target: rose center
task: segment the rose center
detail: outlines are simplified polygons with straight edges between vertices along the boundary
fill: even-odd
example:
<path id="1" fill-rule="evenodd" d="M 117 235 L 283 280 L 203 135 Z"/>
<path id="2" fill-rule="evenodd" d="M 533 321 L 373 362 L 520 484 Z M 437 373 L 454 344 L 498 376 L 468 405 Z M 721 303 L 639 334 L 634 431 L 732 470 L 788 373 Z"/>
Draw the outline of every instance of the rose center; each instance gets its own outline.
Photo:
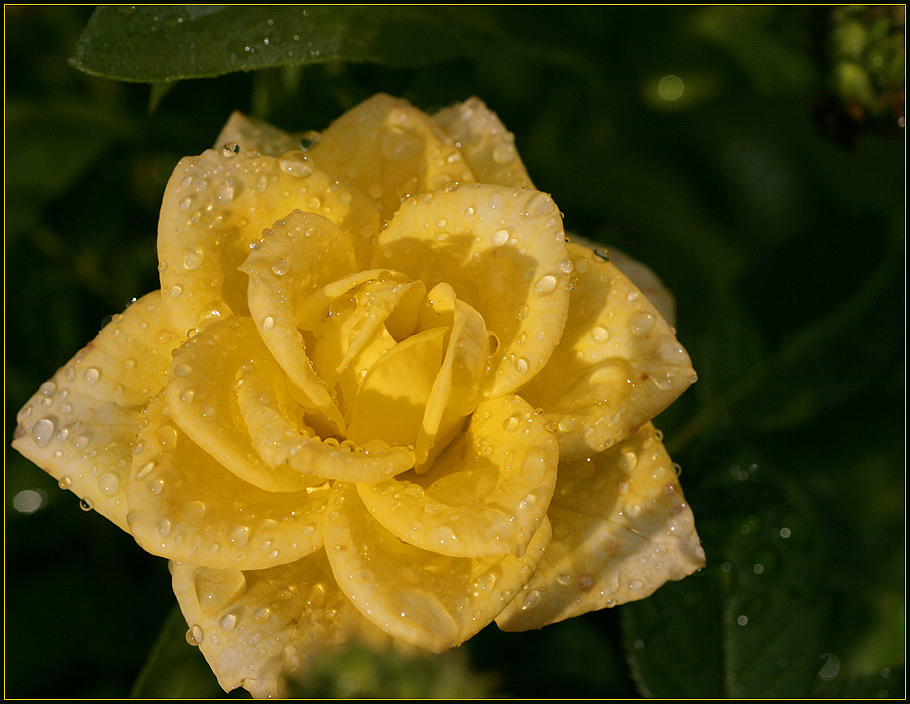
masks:
<path id="1" fill-rule="evenodd" d="M 479 402 L 477 390 L 486 362 L 489 336 L 480 314 L 457 298 L 450 285 L 441 282 L 428 292 L 423 282 L 410 280 L 399 272 L 380 270 L 336 282 L 316 292 L 300 305 L 302 331 L 312 366 L 334 398 L 346 425 L 345 437 L 360 446 L 376 439 L 415 450 L 418 468 L 444 447 Z"/>

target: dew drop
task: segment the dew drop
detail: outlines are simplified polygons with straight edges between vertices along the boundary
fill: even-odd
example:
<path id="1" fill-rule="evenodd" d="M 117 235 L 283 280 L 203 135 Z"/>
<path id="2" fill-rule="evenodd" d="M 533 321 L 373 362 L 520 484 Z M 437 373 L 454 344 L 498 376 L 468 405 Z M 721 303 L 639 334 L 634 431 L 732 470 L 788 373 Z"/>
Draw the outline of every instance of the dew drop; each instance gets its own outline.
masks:
<path id="1" fill-rule="evenodd" d="M 229 204 L 234 199 L 234 188 L 229 184 L 224 184 L 216 190 L 215 195 L 217 201 L 222 204 Z"/>
<path id="2" fill-rule="evenodd" d="M 573 272 L 574 268 L 574 264 L 571 260 L 565 259 L 567 260 L 562 260 L 558 262 L 558 266 L 560 270 L 568 274 Z"/>
<path id="3" fill-rule="evenodd" d="M 45 418 L 36 422 L 32 428 L 32 436 L 36 445 L 40 448 L 46 447 L 52 440 L 56 429 L 54 421 L 50 418 Z"/>
<path id="4" fill-rule="evenodd" d="M 283 258 L 278 257 L 272 264 L 271 269 L 274 274 L 278 276 L 281 276 L 287 273 L 289 266 L 288 262 Z"/>
<path id="5" fill-rule="evenodd" d="M 515 368 L 518 373 L 523 374 L 528 372 L 529 366 L 528 361 L 523 358 L 518 358 L 515 362 Z"/>
<path id="6" fill-rule="evenodd" d="M 116 494 L 120 488 L 120 477 L 116 474 L 112 472 L 107 472 L 100 475 L 98 479 L 99 488 L 102 493 L 108 496 Z"/>
<path id="7" fill-rule="evenodd" d="M 83 498 L 78 502 L 82 510 L 87 512 L 92 510 L 94 507 L 93 503 L 89 499 Z"/>
<path id="8" fill-rule="evenodd" d="M 184 253 L 184 268 L 188 270 L 193 270 L 198 268 L 201 263 L 203 254 L 201 250 L 197 248 L 189 248 Z"/>
<path id="9" fill-rule="evenodd" d="M 185 378 L 189 376 L 193 373 L 192 367 L 186 364 L 180 363 L 174 369 L 174 375 L 181 378 Z"/>
<path id="10" fill-rule="evenodd" d="M 629 326 L 632 333 L 639 336 L 647 334 L 654 326 L 656 319 L 652 313 L 645 311 L 638 311 L 629 317 Z"/>
<path id="11" fill-rule="evenodd" d="M 186 642 L 193 646 L 197 646 L 204 641 L 203 640 L 204 635 L 202 629 L 197 625 L 193 625 L 186 631 Z"/>
<path id="12" fill-rule="evenodd" d="M 223 155 L 229 158 L 237 155 L 240 151 L 240 145 L 235 142 L 226 142 L 223 146 Z"/>
<path id="13" fill-rule="evenodd" d="M 239 549 L 243 549 L 248 544 L 249 538 L 249 528 L 244 526 L 235 525 L 228 531 L 228 539 L 233 546 Z"/>
<path id="14" fill-rule="evenodd" d="M 157 529 L 158 532 L 161 537 L 166 537 L 170 534 L 171 530 L 171 522 L 167 519 L 163 519 L 158 520 Z"/>
<path id="15" fill-rule="evenodd" d="M 146 477 L 155 467 L 155 462 L 149 461 L 137 469 L 136 475 L 136 479 L 142 479 Z"/>
<path id="16" fill-rule="evenodd" d="M 494 233 L 491 239 L 493 245 L 498 247 L 507 244 L 509 240 L 510 236 L 510 232 L 505 229 L 500 229 Z"/>
<path id="17" fill-rule="evenodd" d="M 58 485 L 62 490 L 69 490 L 72 485 L 72 479 L 68 476 L 64 476 L 59 480 Z"/>
<path id="18" fill-rule="evenodd" d="M 274 328 L 274 318 L 271 316 L 267 316 L 262 319 L 261 323 L 261 327 L 264 331 L 268 331 Z"/>
<path id="19" fill-rule="evenodd" d="M 599 326 L 594 326 L 596 327 L 592 328 L 590 334 L 593 341 L 599 343 L 603 343 L 609 339 L 609 331 L 604 328 Z"/>
<path id="20" fill-rule="evenodd" d="M 219 622 L 219 626 L 222 630 L 229 631 L 233 629 L 236 625 L 237 621 L 237 616 L 234 614 L 228 613 L 221 618 Z"/>
<path id="21" fill-rule="evenodd" d="M 545 275 L 536 282 L 534 289 L 534 293 L 538 296 L 545 296 L 551 294 L 556 289 L 557 283 L 556 277 L 552 275 Z"/>
<path id="22" fill-rule="evenodd" d="M 100 372 L 96 367 L 91 367 L 86 369 L 83 375 L 85 382 L 89 384 L 95 384 L 99 380 L 100 376 Z"/>
<path id="23" fill-rule="evenodd" d="M 522 610 L 532 609 L 538 606 L 541 602 L 541 596 L 539 591 L 535 590 L 530 590 L 525 597 L 522 606 Z"/>

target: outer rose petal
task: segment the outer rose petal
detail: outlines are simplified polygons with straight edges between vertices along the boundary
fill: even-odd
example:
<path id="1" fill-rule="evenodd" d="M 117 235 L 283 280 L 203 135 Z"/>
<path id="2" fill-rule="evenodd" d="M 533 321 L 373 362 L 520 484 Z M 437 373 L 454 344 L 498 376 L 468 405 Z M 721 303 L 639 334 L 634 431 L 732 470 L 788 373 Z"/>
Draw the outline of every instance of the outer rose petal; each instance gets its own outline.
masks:
<path id="1" fill-rule="evenodd" d="M 226 692 L 241 685 L 258 698 L 286 696 L 282 673 L 302 671 L 310 659 L 358 638 L 376 647 L 388 646 L 393 640 L 363 617 L 337 587 L 324 551 L 319 552 L 287 565 L 257 571 L 218 570 L 182 563 L 170 563 L 174 591 L 190 629 L 188 634 L 199 646 Z"/>
<path id="2" fill-rule="evenodd" d="M 394 480 L 373 484 L 358 484 L 357 489 L 370 514 L 397 537 L 425 550 L 455 557 L 488 557 L 506 554 L 522 556 L 544 519 L 556 482 L 558 447 L 555 439 L 531 406 L 517 395 L 485 401 L 479 405 L 466 429 L 453 440 L 424 475 L 406 474 Z"/>
<path id="3" fill-rule="evenodd" d="M 132 452 L 139 426 L 139 409 L 165 385 L 172 350 L 179 340 L 168 328 L 159 292 L 155 291 L 135 302 L 121 314 L 116 315 L 99 335 L 43 385 L 18 414 L 18 426 L 14 434 L 13 447 L 40 466 L 122 529 L 128 531 L 126 489 Z"/>
<path id="4" fill-rule="evenodd" d="M 398 210 L 401 200 L 408 195 L 463 184 L 474 183 L 475 179 L 453 142 L 431 118 L 405 101 L 385 94 L 377 94 L 349 111 L 332 123 L 309 153 L 318 166 L 342 180 L 353 184 L 371 197 L 379 205 L 382 219 L 387 220 Z"/>
<path id="5" fill-rule="evenodd" d="M 260 239 L 264 229 L 296 209 L 323 215 L 351 233 L 363 233 L 362 244 L 365 251 L 371 246 L 367 235 L 378 230 L 378 217 L 371 203 L 361 194 L 349 190 L 315 168 L 303 152 L 290 152 L 279 158 L 244 153 L 228 156 L 221 149 L 208 151 L 197 157 L 186 157 L 179 162 L 166 188 L 159 221 L 158 240 L 159 268 L 163 294 L 174 326 L 181 331 L 202 327 L 212 320 L 232 314 L 247 314 L 246 277 L 238 268 L 248 256 L 250 245 Z"/>
<path id="6" fill-rule="evenodd" d="M 280 129 L 260 119 L 246 115 L 236 110 L 231 115 L 215 142 L 214 147 L 215 151 L 222 149 L 227 155 L 237 149 L 241 152 L 255 151 L 263 155 L 278 157 L 288 152 L 300 149 L 300 140 Z"/>
<path id="7" fill-rule="evenodd" d="M 590 459 L 561 464 L 556 491 L 548 513 L 553 527 L 553 539 L 533 577 L 496 620 L 502 630 L 515 631 L 534 629 L 591 611 L 647 597 L 667 581 L 684 578 L 704 565 L 705 555 L 695 531 L 693 515 L 684 500 L 673 465 L 650 422 L 634 436 Z"/>
<path id="8" fill-rule="evenodd" d="M 545 519 L 522 557 L 510 556 L 474 559 L 449 557 L 420 549 L 403 542 L 370 517 L 352 484 L 336 483 L 333 489 L 326 525 L 326 551 L 340 587 L 359 611 L 384 631 L 407 642 L 437 653 L 460 644 L 488 625 L 531 574 L 550 539 L 550 524 Z"/>
<path id="9" fill-rule="evenodd" d="M 322 528 L 328 485 L 297 492 L 283 493 L 268 492 L 240 480 L 172 425 L 163 394 L 152 399 L 146 411 L 147 422 L 138 435 L 128 490 L 129 511 L 127 518 L 131 531 L 139 544 L 152 554 L 220 569 L 231 568 L 261 569 L 295 561 L 322 547 Z"/>
<path id="10" fill-rule="evenodd" d="M 445 109 L 434 115 L 435 120 L 455 142 L 479 182 L 506 186 L 516 188 L 522 187 L 535 188 L 514 145 L 514 135 L 508 131 L 495 113 L 490 110 L 479 97 L 471 97 L 466 101 Z"/>
<path id="11" fill-rule="evenodd" d="M 443 281 L 451 285 L 459 298 L 481 313 L 489 331 L 496 336 L 498 351 L 487 377 L 487 395 L 492 397 L 510 393 L 527 383 L 547 362 L 561 336 L 569 310 L 569 274 L 571 266 L 566 250 L 560 213 L 549 196 L 535 191 L 480 184 L 444 192 L 420 195 L 405 201 L 387 228 L 379 236 L 373 266 L 394 268 L 422 281 L 430 288 Z"/>
<path id="12" fill-rule="evenodd" d="M 546 368 L 522 390 L 522 394 L 531 404 L 543 409 L 559 439 L 561 460 L 587 457 L 608 447 L 631 434 L 673 402 L 696 379 L 689 356 L 676 339 L 674 332 L 646 297 L 611 263 L 598 257 L 587 248 L 569 243 L 569 249 L 577 279 L 571 297 L 565 331 Z"/>

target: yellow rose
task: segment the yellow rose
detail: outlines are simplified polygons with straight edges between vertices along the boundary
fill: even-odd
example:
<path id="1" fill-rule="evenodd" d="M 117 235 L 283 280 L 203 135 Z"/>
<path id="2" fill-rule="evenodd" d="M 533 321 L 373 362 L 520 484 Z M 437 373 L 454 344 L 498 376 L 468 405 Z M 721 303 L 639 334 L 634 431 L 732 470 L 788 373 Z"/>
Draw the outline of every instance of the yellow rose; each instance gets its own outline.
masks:
<path id="1" fill-rule="evenodd" d="M 158 237 L 161 289 L 134 302 L 39 390 L 20 413 L 14 446 L 153 553 L 171 559 L 174 590 L 189 627 L 187 638 L 199 645 L 226 691 L 241 685 L 258 697 L 282 694 L 282 673 L 301 668 L 314 653 L 357 638 L 401 642 L 437 653 L 460 644 L 494 620 L 505 630 L 530 629 L 642 597 L 702 566 L 704 557 L 671 461 L 650 421 L 695 380 L 689 358 L 661 313 L 613 263 L 565 237 L 560 213 L 550 196 L 535 190 L 501 121 L 476 97 L 430 117 L 403 101 L 379 94 L 339 118 L 324 133 L 293 136 L 236 113 L 209 152 L 179 162 L 165 192 Z"/>

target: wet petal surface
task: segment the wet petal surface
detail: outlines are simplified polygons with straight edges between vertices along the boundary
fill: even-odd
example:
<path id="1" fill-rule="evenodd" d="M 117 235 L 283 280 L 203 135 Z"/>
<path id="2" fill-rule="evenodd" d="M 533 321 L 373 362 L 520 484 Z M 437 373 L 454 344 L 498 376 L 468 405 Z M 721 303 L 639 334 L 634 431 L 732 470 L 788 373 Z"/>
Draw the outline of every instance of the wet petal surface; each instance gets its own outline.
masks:
<path id="1" fill-rule="evenodd" d="M 646 297 L 614 266 L 585 247 L 569 244 L 576 284 L 571 294 L 570 313 L 564 332 L 548 366 L 521 393 L 533 405 L 541 407 L 559 438 L 562 459 L 582 458 L 601 451 L 628 436 L 674 401 L 696 379 L 689 356 L 676 339 L 674 332 Z"/>
<path id="2" fill-rule="evenodd" d="M 437 653 L 460 644 L 489 624 L 530 575 L 539 560 L 550 537 L 550 523 L 544 521 L 522 557 L 461 558 L 445 556 L 409 545 L 390 533 L 371 517 L 351 484 L 338 483 L 334 486 L 326 526 L 326 550 L 339 586 L 360 612 L 384 631 L 407 642 Z"/>
<path id="3" fill-rule="evenodd" d="M 483 101 L 476 97 L 435 113 L 434 119 L 456 143 L 479 183 L 496 184 L 516 188 L 535 188 L 516 149 L 514 135 L 507 130 L 496 114 L 489 109 Z"/>
<path id="4" fill-rule="evenodd" d="M 189 626 L 187 640 L 199 646 L 226 692 L 243 685 L 256 698 L 285 695 L 284 673 L 304 670 L 309 660 L 358 638 L 375 647 L 387 646 L 391 640 L 358 612 L 337 586 L 324 552 L 320 551 L 295 562 L 270 569 L 252 571 L 220 570 L 183 563 L 171 563 L 172 582 L 177 599 Z"/>
<path id="5" fill-rule="evenodd" d="M 128 493 L 129 511 L 127 518 L 131 531 L 139 544 L 149 552 L 168 558 L 220 569 L 228 568 L 261 569 L 294 561 L 322 547 L 322 519 L 329 490 L 327 484 L 296 492 L 276 493 L 263 490 L 236 477 L 174 425 L 168 413 L 165 398 L 161 395 L 151 401 L 134 451 Z"/>
<path id="6" fill-rule="evenodd" d="M 363 102 L 332 123 L 309 152 L 314 162 L 336 177 L 352 184 L 365 193 L 377 204 L 383 220 L 388 220 L 398 210 L 401 200 L 409 195 L 474 182 L 473 175 L 452 140 L 430 117 L 405 101 L 382 93 Z"/>
<path id="7" fill-rule="evenodd" d="M 426 474 L 409 473 L 387 482 L 356 485 L 360 495 L 370 514 L 388 530 L 404 541 L 428 551 L 458 557 L 488 557 L 506 554 L 522 556 L 543 520 L 555 487 L 558 445 L 541 418 L 517 395 L 482 402 L 468 425 L 430 466 Z"/>
<path id="8" fill-rule="evenodd" d="M 589 460 L 562 463 L 554 497 L 548 513 L 554 536 L 535 574 L 497 620 L 499 627 L 508 631 L 538 628 L 593 610 L 609 607 L 648 596 L 667 581 L 684 578 L 704 565 L 705 556 L 696 533 L 691 508 L 685 503 L 674 466 L 650 422 L 631 438 Z"/>
<path id="9" fill-rule="evenodd" d="M 394 268 L 424 282 L 429 289 L 441 282 L 451 285 L 457 296 L 481 314 L 489 332 L 495 337 L 496 354 L 491 357 L 485 388 L 489 397 L 513 392 L 525 384 L 546 365 L 561 335 L 569 310 L 569 269 L 561 217 L 548 195 L 526 189 L 515 190 L 497 186 L 480 185 L 409 198 L 379 237 L 373 266 Z"/>
<path id="10" fill-rule="evenodd" d="M 131 457 L 139 427 L 139 411 L 166 383 L 171 354 L 178 341 L 168 326 L 160 300 L 160 293 L 156 291 L 135 302 L 122 313 L 115 316 L 99 335 L 44 384 L 20 412 L 12 446 L 59 481 L 61 487 L 72 491 L 83 500 L 85 507 L 92 507 L 123 529 L 128 531 L 126 493 Z"/>

